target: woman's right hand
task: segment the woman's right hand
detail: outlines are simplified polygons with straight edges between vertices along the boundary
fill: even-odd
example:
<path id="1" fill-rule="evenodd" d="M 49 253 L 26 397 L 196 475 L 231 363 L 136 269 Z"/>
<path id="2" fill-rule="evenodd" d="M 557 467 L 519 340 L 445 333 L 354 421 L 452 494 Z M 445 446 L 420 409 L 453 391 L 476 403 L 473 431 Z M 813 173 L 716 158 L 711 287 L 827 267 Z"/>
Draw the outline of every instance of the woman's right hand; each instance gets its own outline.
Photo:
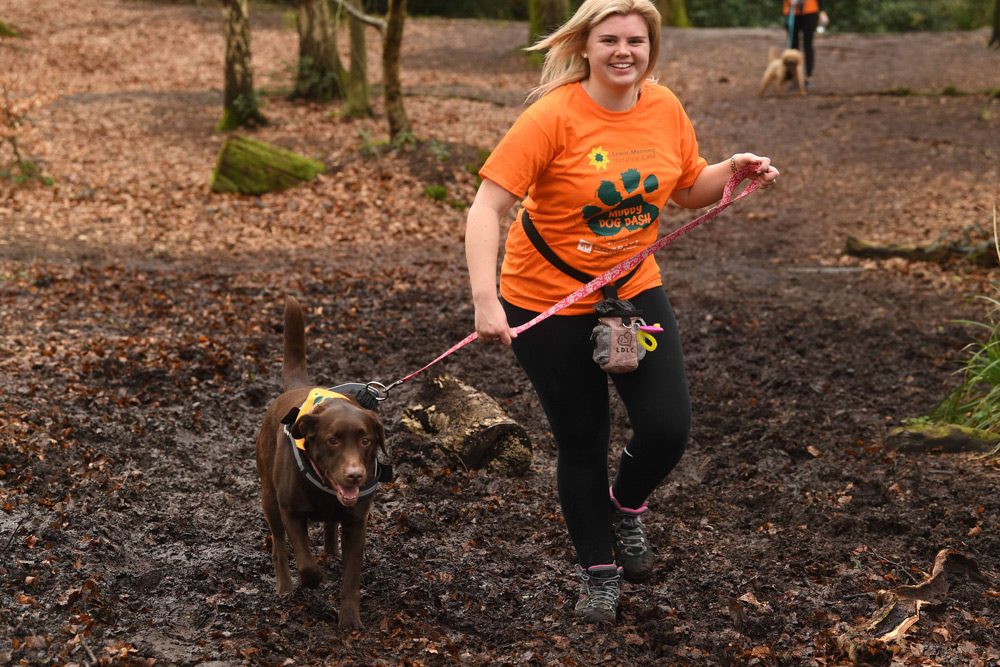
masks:
<path id="1" fill-rule="evenodd" d="M 478 338 L 485 342 L 494 342 L 498 341 L 508 346 L 516 335 L 508 323 L 505 312 L 498 298 L 486 299 L 487 303 L 475 303 L 475 325 Z"/>

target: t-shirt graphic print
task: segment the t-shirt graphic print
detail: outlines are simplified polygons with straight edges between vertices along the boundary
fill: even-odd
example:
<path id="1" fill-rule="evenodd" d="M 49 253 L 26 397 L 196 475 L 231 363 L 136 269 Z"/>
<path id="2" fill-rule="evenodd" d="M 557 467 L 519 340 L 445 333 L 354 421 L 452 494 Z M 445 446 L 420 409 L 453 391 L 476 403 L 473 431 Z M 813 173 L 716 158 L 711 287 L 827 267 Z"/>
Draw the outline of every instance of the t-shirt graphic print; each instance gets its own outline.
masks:
<path id="1" fill-rule="evenodd" d="M 619 175 L 623 194 L 615 183 L 607 180 L 602 181 L 596 193 L 601 204 L 611 209 L 605 209 L 598 205 L 585 205 L 582 210 L 583 217 L 591 231 L 598 236 L 615 236 L 623 229 L 631 231 L 646 228 L 657 220 L 660 208 L 645 201 L 644 194 L 654 193 L 658 188 L 658 180 L 654 174 L 641 179 L 639 170 L 629 169 Z M 638 193 L 641 181 L 642 191 Z"/>

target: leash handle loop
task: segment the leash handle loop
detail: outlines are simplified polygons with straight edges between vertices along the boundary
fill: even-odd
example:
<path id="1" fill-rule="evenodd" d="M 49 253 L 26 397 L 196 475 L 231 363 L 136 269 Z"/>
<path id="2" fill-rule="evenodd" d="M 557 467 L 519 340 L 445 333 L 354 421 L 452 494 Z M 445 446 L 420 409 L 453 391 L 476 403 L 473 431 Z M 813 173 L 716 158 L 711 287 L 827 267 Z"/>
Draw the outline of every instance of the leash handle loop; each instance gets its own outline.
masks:
<path id="1" fill-rule="evenodd" d="M 663 237 L 650 246 L 622 262 L 586 284 L 529 321 L 513 329 L 514 333 L 519 334 L 599 289 L 635 267 L 649 256 L 689 231 L 715 217 L 733 203 L 757 190 L 761 184 L 755 173 L 760 163 L 750 163 L 734 173 L 724 187 L 723 195 L 718 204 L 706 213 Z M 372 382 L 368 386 L 376 385 L 380 390 L 378 401 L 385 400 L 389 390 L 406 382 L 440 361 L 478 338 L 478 332 L 473 332 L 426 365 L 387 386 Z M 736 197 L 732 196 L 737 186 L 747 178 L 751 179 L 749 185 Z"/>

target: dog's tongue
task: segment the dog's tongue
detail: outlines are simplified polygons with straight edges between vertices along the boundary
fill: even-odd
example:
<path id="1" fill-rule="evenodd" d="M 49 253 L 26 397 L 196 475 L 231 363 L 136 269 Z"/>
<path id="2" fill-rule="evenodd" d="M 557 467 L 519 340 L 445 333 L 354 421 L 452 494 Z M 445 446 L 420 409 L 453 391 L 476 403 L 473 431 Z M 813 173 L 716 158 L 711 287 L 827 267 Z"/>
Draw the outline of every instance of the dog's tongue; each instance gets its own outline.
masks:
<path id="1" fill-rule="evenodd" d="M 338 485 L 339 496 L 342 503 L 349 506 L 355 504 L 358 500 L 360 487 L 344 487 Z"/>

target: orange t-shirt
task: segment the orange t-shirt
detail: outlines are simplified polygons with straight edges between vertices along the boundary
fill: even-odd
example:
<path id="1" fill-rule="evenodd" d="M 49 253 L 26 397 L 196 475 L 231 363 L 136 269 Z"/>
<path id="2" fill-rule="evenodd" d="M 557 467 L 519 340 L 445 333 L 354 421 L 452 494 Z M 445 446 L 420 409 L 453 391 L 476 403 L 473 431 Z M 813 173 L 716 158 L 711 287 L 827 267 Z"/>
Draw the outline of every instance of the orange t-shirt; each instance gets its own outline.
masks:
<path id="1" fill-rule="evenodd" d="M 813 14 L 820 12 L 819 0 L 805 0 L 804 2 L 800 1 L 796 8 L 796 15 Z M 783 9 L 784 15 L 788 15 L 790 11 L 790 0 L 784 0 Z"/>
<path id="2" fill-rule="evenodd" d="M 565 85 L 547 94 L 524 111 L 490 156 L 479 173 L 518 197 L 527 192 L 517 219 L 508 233 L 500 281 L 500 294 L 508 303 L 540 313 L 583 285 L 544 259 L 528 239 L 521 224 L 522 215 L 528 214 L 543 240 L 567 265 L 596 277 L 657 241 L 659 213 L 674 190 L 690 187 L 707 163 L 700 157 L 693 127 L 676 96 L 666 88 L 647 81 L 635 106 L 626 112 L 610 112 L 593 101 L 579 83 Z M 621 299 L 662 284 L 659 268 L 651 255 L 618 293 Z M 589 313 L 602 296 L 599 291 L 559 312 L 568 315 Z"/>

